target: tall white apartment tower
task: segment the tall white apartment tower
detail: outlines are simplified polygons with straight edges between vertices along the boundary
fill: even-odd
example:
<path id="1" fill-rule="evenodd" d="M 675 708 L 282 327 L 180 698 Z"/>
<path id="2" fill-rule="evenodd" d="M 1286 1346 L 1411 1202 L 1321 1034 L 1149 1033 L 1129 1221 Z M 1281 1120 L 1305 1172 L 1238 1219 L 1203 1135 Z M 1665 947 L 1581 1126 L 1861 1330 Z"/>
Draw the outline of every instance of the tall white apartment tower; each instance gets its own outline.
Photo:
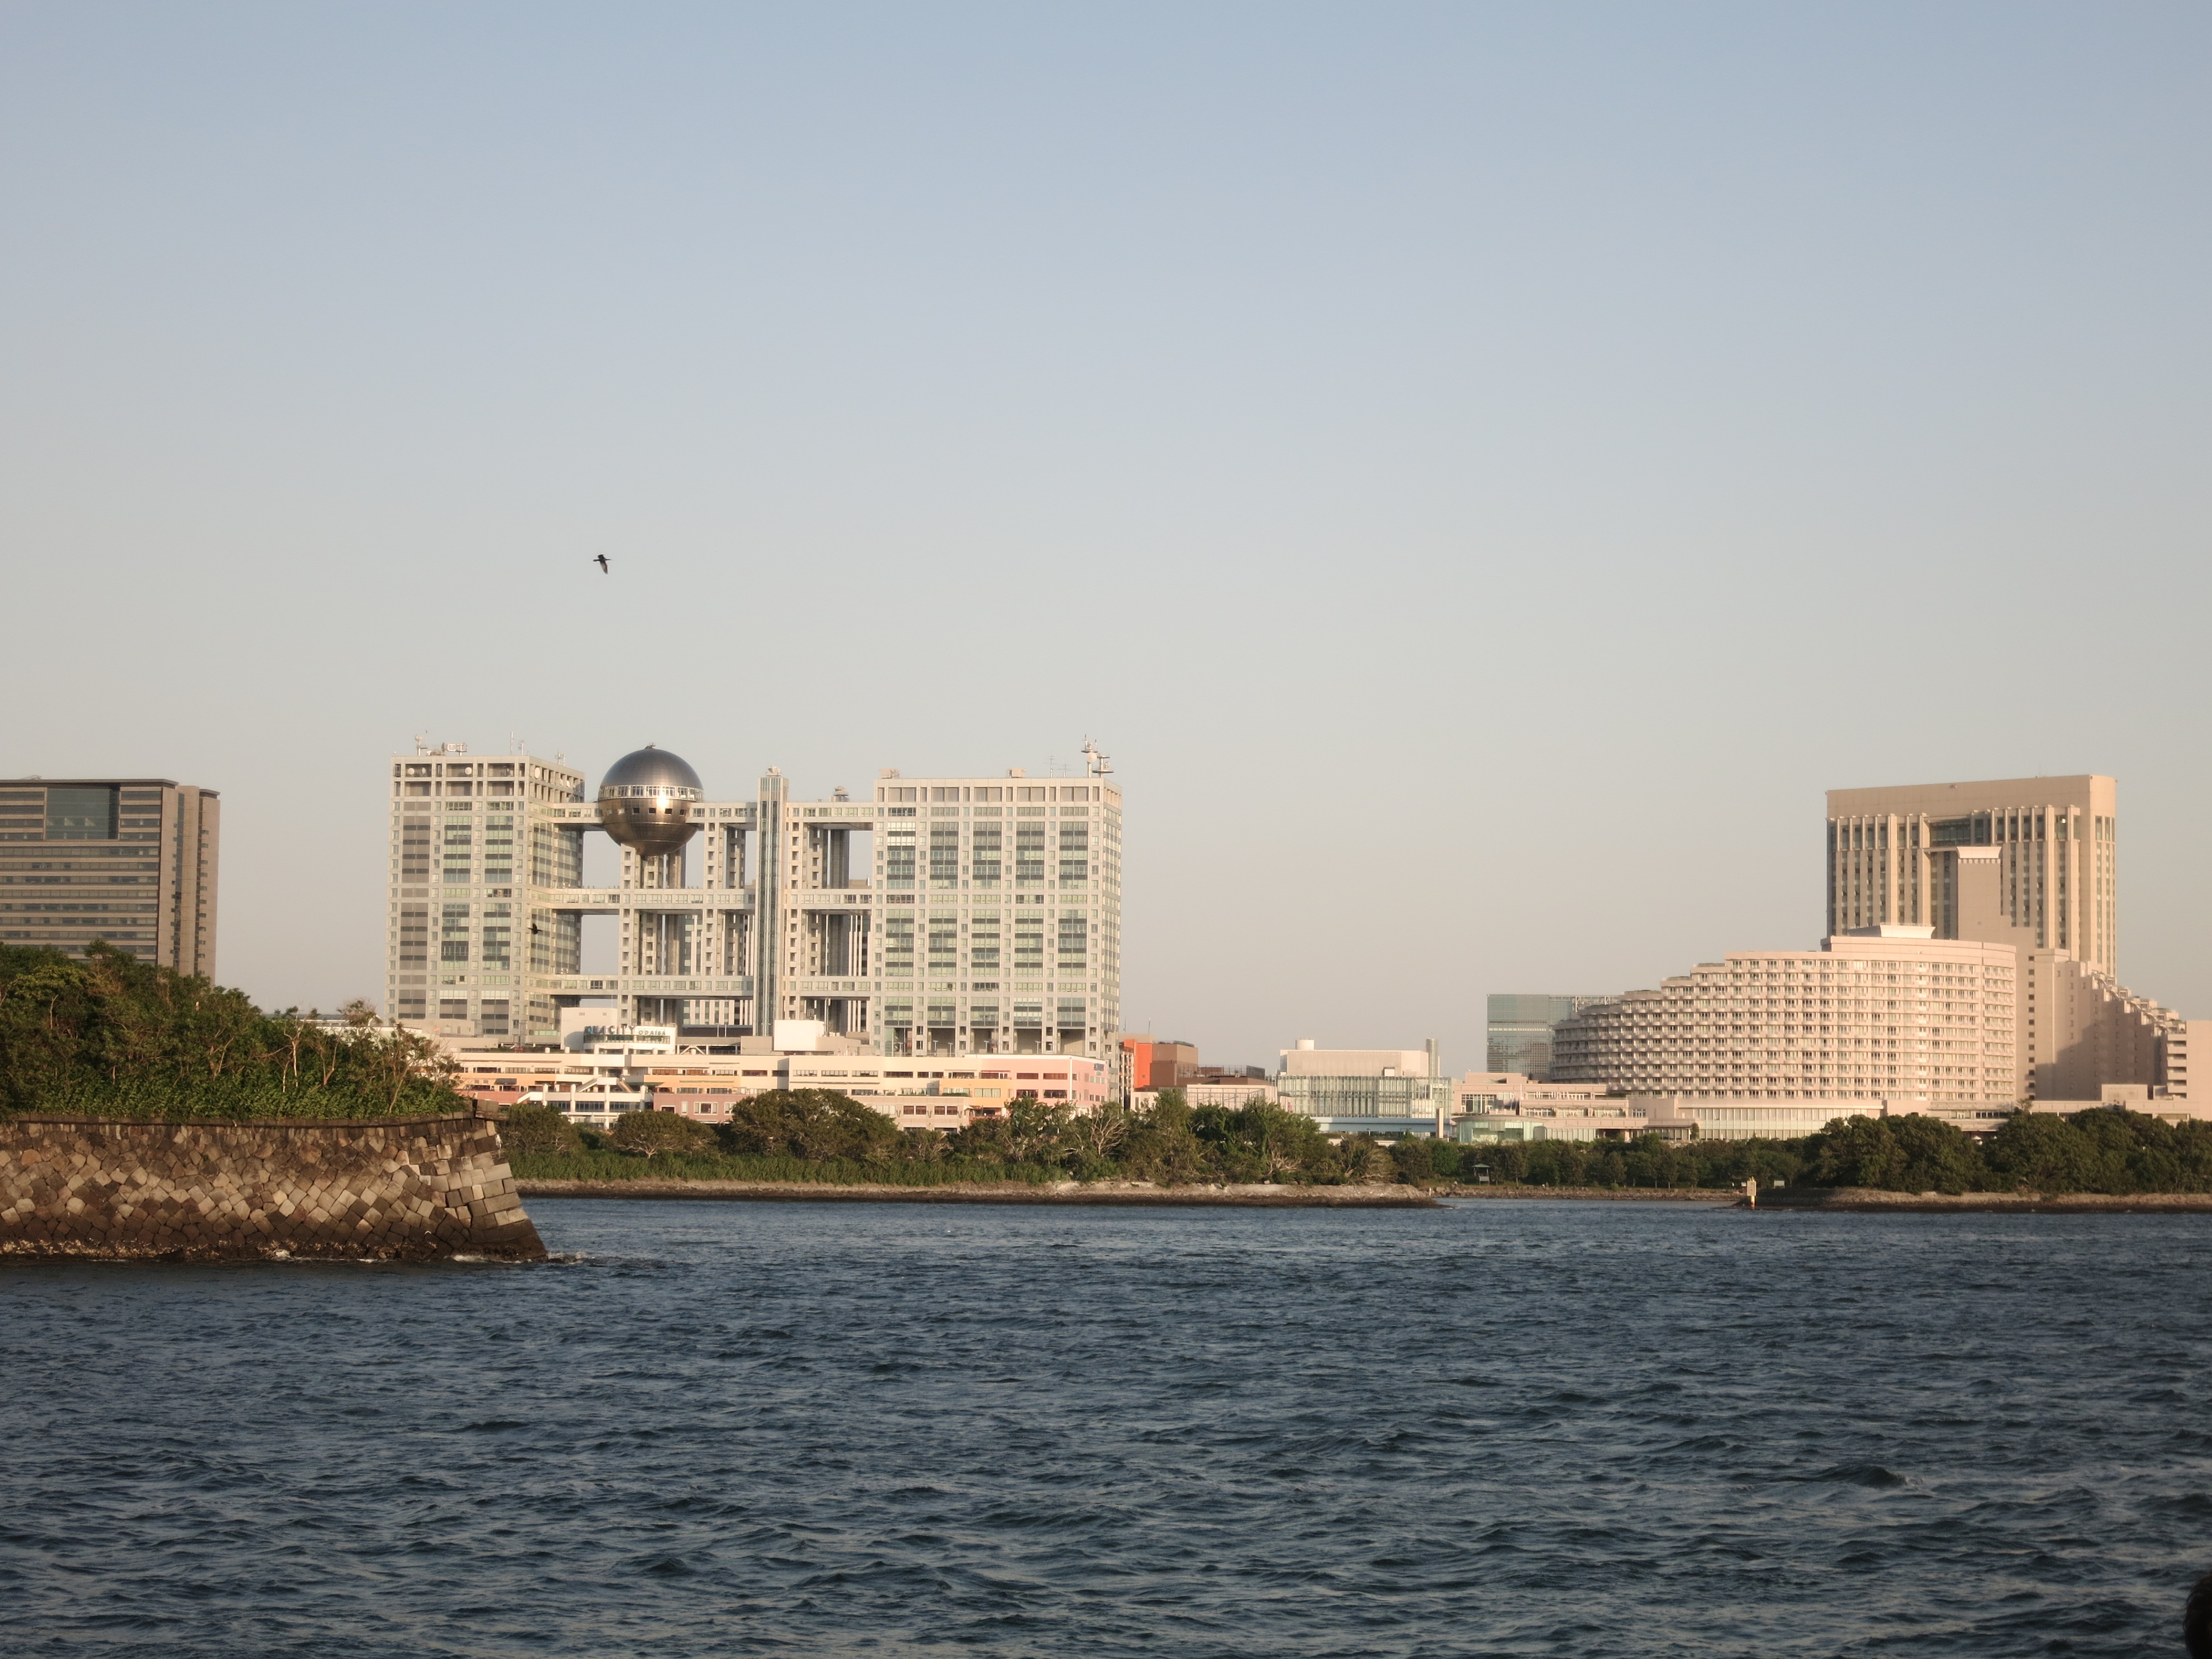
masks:
<path id="1" fill-rule="evenodd" d="M 675 1026 L 685 1043 L 731 1046 L 783 1020 L 814 1020 L 882 1054 L 1106 1053 L 1119 1024 L 1121 797 L 1106 757 L 1091 748 L 1084 776 L 1029 781 L 1019 769 L 995 777 L 907 779 L 886 769 L 865 799 L 841 787 L 824 801 L 792 800 L 784 775 L 771 767 L 749 799 L 714 799 L 682 758 L 649 746 L 615 763 L 588 803 L 581 774 L 531 757 L 460 757 L 458 750 L 394 758 L 391 1006 L 400 1019 L 434 1022 L 441 1031 L 543 1042 L 558 1037 L 560 1009 L 605 1000 L 614 1022 Z M 582 836 L 605 831 L 623 850 L 617 884 L 584 886 Z M 619 945 L 611 971 L 584 972 L 581 927 L 591 915 L 613 918 Z"/>

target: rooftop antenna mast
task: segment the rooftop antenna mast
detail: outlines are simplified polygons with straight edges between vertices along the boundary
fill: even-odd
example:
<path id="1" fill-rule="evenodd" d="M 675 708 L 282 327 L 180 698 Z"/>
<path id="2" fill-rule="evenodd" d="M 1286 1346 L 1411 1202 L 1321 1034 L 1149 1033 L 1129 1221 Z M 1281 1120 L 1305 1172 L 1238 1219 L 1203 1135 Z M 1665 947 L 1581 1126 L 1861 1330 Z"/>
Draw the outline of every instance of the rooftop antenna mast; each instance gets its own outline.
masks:
<path id="1" fill-rule="evenodd" d="M 1113 770 L 1109 757 L 1099 750 L 1094 742 L 1086 736 L 1081 751 L 1085 757 L 1087 775 L 1097 777 L 1110 775 Z"/>
<path id="2" fill-rule="evenodd" d="M 428 743 L 428 732 L 416 733 L 415 739 L 416 751 L 419 756 L 430 752 Z"/>

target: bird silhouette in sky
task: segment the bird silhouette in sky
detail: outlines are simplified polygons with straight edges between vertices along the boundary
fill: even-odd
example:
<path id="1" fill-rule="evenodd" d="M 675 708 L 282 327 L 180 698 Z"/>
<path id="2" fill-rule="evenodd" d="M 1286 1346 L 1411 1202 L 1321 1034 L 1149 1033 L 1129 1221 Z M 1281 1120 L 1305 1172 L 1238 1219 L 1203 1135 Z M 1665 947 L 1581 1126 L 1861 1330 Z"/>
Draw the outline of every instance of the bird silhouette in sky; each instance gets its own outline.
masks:
<path id="1" fill-rule="evenodd" d="M 595 556 L 595 562 L 604 574 L 610 574 L 610 564 L 607 556 L 603 553 Z"/>

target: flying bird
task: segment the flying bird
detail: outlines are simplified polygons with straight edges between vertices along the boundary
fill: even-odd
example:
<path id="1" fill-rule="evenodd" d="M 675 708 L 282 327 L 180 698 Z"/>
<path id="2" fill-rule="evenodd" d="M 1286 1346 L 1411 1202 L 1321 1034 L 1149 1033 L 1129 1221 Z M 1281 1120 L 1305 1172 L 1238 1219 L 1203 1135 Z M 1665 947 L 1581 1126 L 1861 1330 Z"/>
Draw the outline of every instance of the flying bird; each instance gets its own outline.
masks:
<path id="1" fill-rule="evenodd" d="M 595 556 L 595 562 L 604 574 L 610 574 L 610 566 L 608 558 L 604 553 Z"/>

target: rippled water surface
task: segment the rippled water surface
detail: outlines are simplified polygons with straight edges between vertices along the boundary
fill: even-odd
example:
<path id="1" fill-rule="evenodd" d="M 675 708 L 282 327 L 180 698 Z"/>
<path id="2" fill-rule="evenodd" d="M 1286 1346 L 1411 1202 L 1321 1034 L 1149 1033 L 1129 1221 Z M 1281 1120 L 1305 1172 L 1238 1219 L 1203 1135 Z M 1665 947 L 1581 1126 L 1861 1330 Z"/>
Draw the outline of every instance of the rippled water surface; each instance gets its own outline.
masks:
<path id="1" fill-rule="evenodd" d="M 550 1247 L 574 1259 L 544 1267 L 4 1266 L 0 1651 L 233 1656 L 847 1654 L 1317 1655 L 2128 1655 L 2172 1652 L 2179 1595 L 2212 1555 L 2211 1217 L 1809 1217 L 1671 1205 L 1488 1201 L 1425 1212 L 1168 1212 L 562 1200 L 532 1206 Z"/>

